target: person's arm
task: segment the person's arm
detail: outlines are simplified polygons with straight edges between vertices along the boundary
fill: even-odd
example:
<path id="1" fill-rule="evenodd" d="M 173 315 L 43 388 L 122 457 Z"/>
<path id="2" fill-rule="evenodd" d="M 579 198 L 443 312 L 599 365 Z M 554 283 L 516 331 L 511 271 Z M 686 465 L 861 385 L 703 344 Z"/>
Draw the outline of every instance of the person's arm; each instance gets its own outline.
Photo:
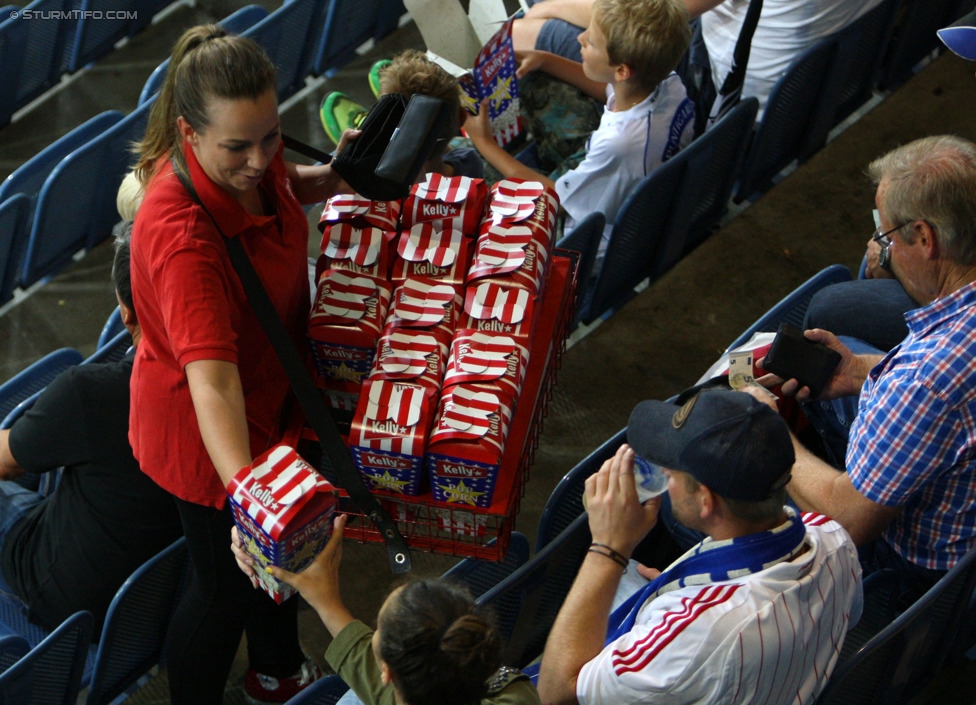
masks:
<path id="1" fill-rule="evenodd" d="M 348 186 L 330 164 L 309 166 L 286 161 L 285 165 L 297 199 L 304 205 L 314 204 L 324 202 L 337 193 L 352 192 Z M 347 129 L 343 134 L 336 148 L 336 153 L 342 150 L 347 142 L 351 139 L 355 139 L 362 133 L 358 130 Z"/>
<path id="2" fill-rule="evenodd" d="M 196 360 L 185 365 L 188 384 L 202 439 L 209 455 L 224 486 L 228 485 L 239 470 L 251 464 L 252 460 L 243 392 L 238 368 L 234 363 L 218 360 Z"/>
<path id="3" fill-rule="evenodd" d="M 546 51 L 531 50 L 519 53 L 519 66 L 516 74 L 517 78 L 521 78 L 532 71 L 542 71 L 556 78 L 577 88 L 587 95 L 602 103 L 606 103 L 607 97 L 607 83 L 591 80 L 585 75 L 581 63 Z"/>
<path id="4" fill-rule="evenodd" d="M 12 454 L 9 444 L 10 429 L 0 430 L 0 480 L 12 480 L 24 474 L 24 470 L 19 464 Z"/>
<path id="5" fill-rule="evenodd" d="M 560 19 L 580 27 L 588 27 L 592 8 L 593 0 L 545 0 L 532 5 L 525 14 L 525 19 Z"/>
<path id="6" fill-rule="evenodd" d="M 485 160 L 498 170 L 506 178 L 514 178 L 539 182 L 552 189 L 556 189 L 553 181 L 530 167 L 522 163 L 497 144 L 492 133 L 488 115 L 487 100 L 481 104 L 478 116 L 467 116 L 464 128 L 474 146 Z"/>
<path id="7" fill-rule="evenodd" d="M 546 703 L 577 703 L 576 685 L 581 669 L 603 650 L 613 597 L 622 575 L 622 567 L 605 555 L 589 551 L 551 629 L 543 654 L 538 686 L 541 699 Z M 651 500 L 642 506 L 637 497 L 633 470 L 634 452 L 625 444 L 620 447 L 614 457 L 606 461 L 598 472 L 586 480 L 585 498 L 593 542 L 605 545 L 627 558 L 657 522 L 660 500 Z"/>

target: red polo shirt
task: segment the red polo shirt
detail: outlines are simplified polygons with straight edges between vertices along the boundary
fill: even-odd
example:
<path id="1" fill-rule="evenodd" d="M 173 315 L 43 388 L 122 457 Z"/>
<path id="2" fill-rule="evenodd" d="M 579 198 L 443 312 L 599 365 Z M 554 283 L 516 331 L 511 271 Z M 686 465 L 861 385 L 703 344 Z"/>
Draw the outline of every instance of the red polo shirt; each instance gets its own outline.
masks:
<path id="1" fill-rule="evenodd" d="M 167 158 L 151 181 L 135 221 L 131 244 L 131 272 L 133 297 L 142 332 L 131 381 L 130 443 L 143 470 L 166 490 L 186 501 L 220 508 L 225 503 L 225 490 L 203 444 L 183 367 L 195 360 L 220 360 L 237 364 L 243 387 L 252 458 L 277 442 L 281 434 L 280 412 L 289 389 L 287 378 L 251 307 L 214 222 L 184 189 Z M 275 207 L 275 216 L 252 216 L 227 192 L 210 180 L 189 149 L 185 150 L 190 177 L 199 196 L 226 236 L 240 238 L 287 329 L 302 350 L 310 303 L 307 261 L 308 228 L 306 217 L 290 186 L 281 149 L 268 167 L 259 186 Z"/>

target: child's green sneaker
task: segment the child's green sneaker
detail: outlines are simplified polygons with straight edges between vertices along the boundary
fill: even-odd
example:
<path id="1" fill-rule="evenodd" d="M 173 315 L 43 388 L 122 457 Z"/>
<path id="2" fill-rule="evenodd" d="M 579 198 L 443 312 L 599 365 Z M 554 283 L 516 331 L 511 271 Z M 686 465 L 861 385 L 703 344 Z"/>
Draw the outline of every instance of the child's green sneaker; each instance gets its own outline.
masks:
<path id="1" fill-rule="evenodd" d="M 350 128 L 357 129 L 367 114 L 367 109 L 357 103 L 341 92 L 333 91 L 326 95 L 320 107 L 320 117 L 325 133 L 334 143 L 338 143 L 344 131 Z"/>
<path id="2" fill-rule="evenodd" d="M 376 99 L 380 97 L 380 71 L 384 68 L 392 63 L 392 61 L 388 59 L 382 59 L 377 61 L 372 65 L 368 74 L 368 79 L 369 85 Z"/>

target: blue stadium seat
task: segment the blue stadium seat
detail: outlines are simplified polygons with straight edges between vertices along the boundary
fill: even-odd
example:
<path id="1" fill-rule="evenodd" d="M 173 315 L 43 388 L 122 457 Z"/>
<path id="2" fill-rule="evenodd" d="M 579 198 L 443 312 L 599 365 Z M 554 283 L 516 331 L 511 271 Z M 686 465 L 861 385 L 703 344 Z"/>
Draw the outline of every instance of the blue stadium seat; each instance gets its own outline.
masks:
<path id="1" fill-rule="evenodd" d="M 781 323 L 787 322 L 801 329 L 809 301 L 817 291 L 831 284 L 852 280 L 851 272 L 844 265 L 836 264 L 823 269 L 798 287 L 771 308 L 734 340 L 726 350 L 731 350 L 745 343 L 757 332 L 775 332 Z"/>
<path id="2" fill-rule="evenodd" d="M 12 705 L 72 705 L 77 698 L 93 628 L 93 618 L 89 612 L 79 612 L 74 614 L 23 657 L 0 675 L 0 701 Z"/>
<path id="3" fill-rule="evenodd" d="M 268 16 L 242 33 L 242 35 L 253 39 L 265 49 L 277 68 L 278 90 L 278 98 L 282 102 L 303 87 L 310 63 L 309 56 L 313 46 L 310 35 L 310 27 L 319 8 L 320 0 L 289 0 Z"/>
<path id="4" fill-rule="evenodd" d="M 116 207 L 116 194 L 125 174 L 135 161 L 130 147 L 144 135 L 152 100 L 139 106 L 131 113 L 61 161 L 45 182 L 40 194 L 21 273 L 21 286 L 28 286 L 54 273 L 71 261 L 74 254 L 83 249 L 92 247 L 108 237 L 119 218 Z"/>
<path id="5" fill-rule="evenodd" d="M 388 27 L 391 17 L 384 18 L 383 13 L 391 0 L 325 0 L 321 10 L 321 32 L 312 35 L 315 44 L 312 71 L 313 75 L 321 75 L 343 66 L 356 57 L 356 49 L 362 44 L 375 37 L 380 26 Z"/>
<path id="6" fill-rule="evenodd" d="M 28 642 L 22 637 L 18 635 L 5 635 L 0 638 L 0 675 L 22 657 L 28 653 L 30 649 Z"/>
<path id="7" fill-rule="evenodd" d="M 29 233 L 29 225 L 33 205 L 31 200 L 26 194 L 15 194 L 0 203 L 0 306 L 11 300 L 18 283 L 19 264 L 26 249 Z"/>
<path id="8" fill-rule="evenodd" d="M 517 569 L 528 560 L 530 549 L 528 540 L 521 532 L 513 531 L 511 535 L 508 548 L 504 557 L 501 561 L 494 561 L 466 558 L 458 563 L 442 575 L 440 579 L 446 579 L 463 584 L 476 599 Z"/>
<path id="9" fill-rule="evenodd" d="M 882 89 L 889 90 L 897 87 L 911 76 L 913 68 L 924 58 L 934 50 L 944 48 L 936 34 L 937 30 L 949 25 L 972 8 L 972 3 L 968 2 L 968 9 L 964 9 L 958 0 L 904 0 L 899 4 L 898 15 L 891 39 L 883 58 L 879 85 Z"/>
<path id="10" fill-rule="evenodd" d="M 349 690 L 349 686 L 337 675 L 332 674 L 321 678 L 300 693 L 289 700 L 287 705 L 334 705 Z"/>
<path id="11" fill-rule="evenodd" d="M 83 358 L 80 352 L 72 348 L 61 348 L 46 355 L 0 385 L 0 429 L 8 428 L 3 422 L 10 413 L 23 401 L 41 390 L 64 370 L 73 365 L 81 363 Z"/>
<path id="12" fill-rule="evenodd" d="M 111 52 L 117 42 L 134 33 L 132 27 L 137 21 L 140 14 L 147 15 L 150 20 L 157 10 L 153 6 L 159 4 L 159 0 L 152 2 L 133 0 L 82 0 L 74 38 L 71 47 L 71 54 L 67 69 L 71 74 Z"/>
<path id="13" fill-rule="evenodd" d="M 131 336 L 127 330 L 123 329 L 112 338 L 99 345 L 98 349 L 81 364 L 95 364 L 115 362 L 121 360 L 132 346 L 132 340 Z"/>
<path id="14" fill-rule="evenodd" d="M 605 216 L 599 212 L 594 212 L 582 219 L 571 232 L 559 240 L 556 244 L 556 248 L 578 253 L 577 276 L 578 287 L 576 299 L 576 313 L 575 320 L 578 321 L 582 313 L 582 306 L 586 298 L 594 264 L 606 222 Z"/>
<path id="15" fill-rule="evenodd" d="M 259 5 L 249 5 L 239 9 L 219 22 L 228 32 L 235 34 L 241 34 L 268 16 L 268 11 Z M 165 80 L 169 65 L 169 59 L 165 59 L 152 73 L 144 85 L 139 98 L 140 105 L 148 100 L 160 90 Z"/>
<path id="16" fill-rule="evenodd" d="M 65 62 L 66 46 L 74 31 L 75 19 L 66 19 L 53 21 L 12 19 L 7 12 L 0 21 L 0 127 L 7 124 L 15 112 L 59 82 Z M 61 13 L 71 10 L 75 0 L 35 0 L 23 8 L 23 12 Z"/>
<path id="17" fill-rule="evenodd" d="M 117 306 L 109 316 L 106 321 L 100 333 L 96 348 L 100 349 L 117 335 L 125 329 L 122 319 L 120 307 Z"/>
<path id="18" fill-rule="evenodd" d="M 812 153 L 822 147 L 826 138 L 826 130 L 814 128 L 813 124 L 829 70 L 837 47 L 836 41 L 829 37 L 820 41 L 795 58 L 774 87 L 769 97 L 763 116 L 756 129 L 735 194 L 735 202 L 741 202 L 764 192 L 772 186 L 774 177 L 796 159 Z"/>

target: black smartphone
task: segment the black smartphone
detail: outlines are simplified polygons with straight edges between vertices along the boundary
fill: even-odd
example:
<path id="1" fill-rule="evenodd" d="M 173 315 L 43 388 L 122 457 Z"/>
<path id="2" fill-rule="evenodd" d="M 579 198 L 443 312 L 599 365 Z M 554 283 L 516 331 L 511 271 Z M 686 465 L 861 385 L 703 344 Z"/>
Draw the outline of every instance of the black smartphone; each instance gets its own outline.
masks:
<path id="1" fill-rule="evenodd" d="M 795 378 L 803 386 L 809 387 L 813 398 L 818 397 L 841 359 L 841 354 L 822 344 L 805 338 L 802 331 L 796 327 L 787 323 L 781 324 L 763 363 L 764 369 L 785 379 Z"/>

